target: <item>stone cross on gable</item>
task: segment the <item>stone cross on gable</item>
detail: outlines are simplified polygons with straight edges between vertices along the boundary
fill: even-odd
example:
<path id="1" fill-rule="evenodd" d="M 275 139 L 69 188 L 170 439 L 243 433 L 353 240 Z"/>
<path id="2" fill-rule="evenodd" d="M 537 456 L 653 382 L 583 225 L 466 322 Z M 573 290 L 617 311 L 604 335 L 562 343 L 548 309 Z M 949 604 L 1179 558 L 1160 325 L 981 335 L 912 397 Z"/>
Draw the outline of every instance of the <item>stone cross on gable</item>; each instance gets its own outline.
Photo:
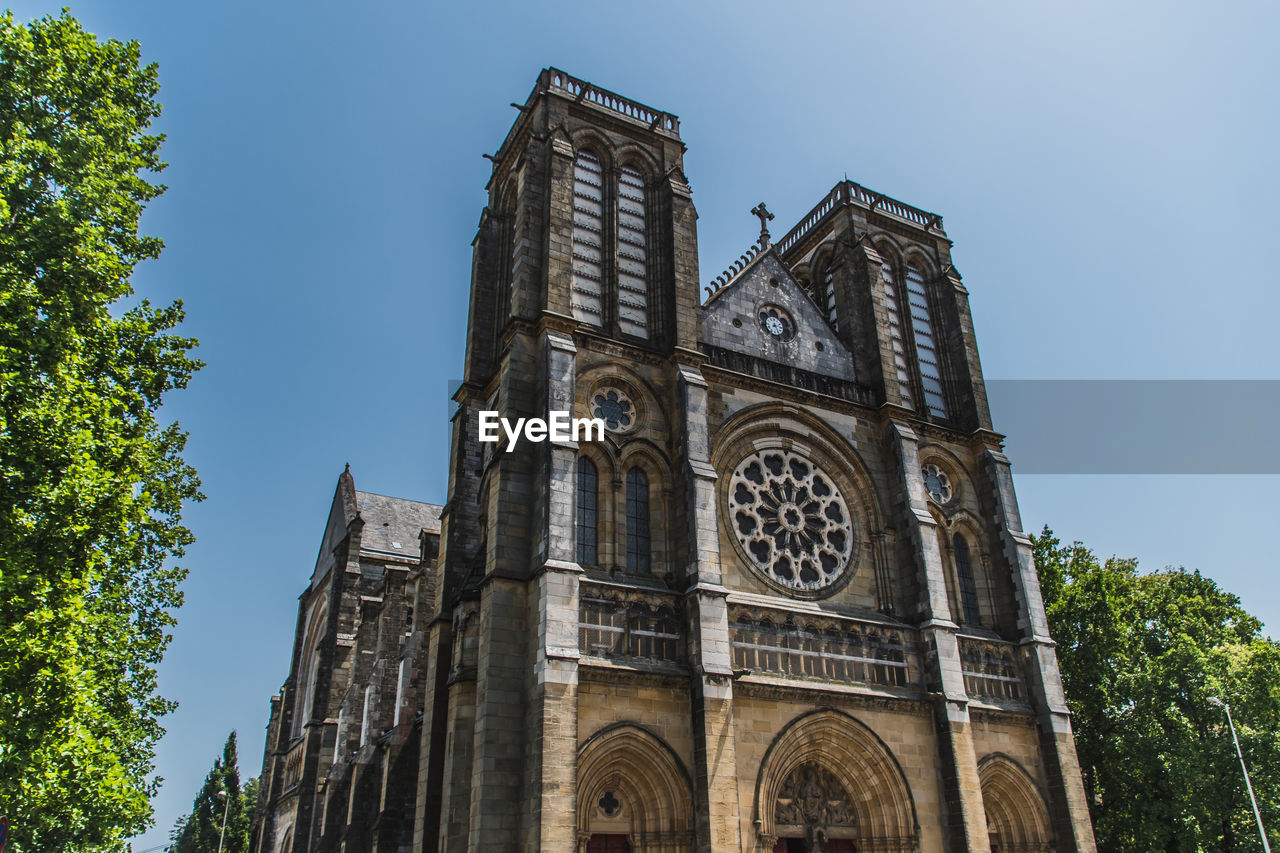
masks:
<path id="1" fill-rule="evenodd" d="M 761 227 L 761 232 L 759 240 L 761 249 L 765 249 L 769 247 L 770 243 L 770 236 L 767 226 L 767 222 L 774 219 L 774 214 L 770 213 L 767 209 L 764 202 L 761 202 L 749 212 L 760 219 Z"/>

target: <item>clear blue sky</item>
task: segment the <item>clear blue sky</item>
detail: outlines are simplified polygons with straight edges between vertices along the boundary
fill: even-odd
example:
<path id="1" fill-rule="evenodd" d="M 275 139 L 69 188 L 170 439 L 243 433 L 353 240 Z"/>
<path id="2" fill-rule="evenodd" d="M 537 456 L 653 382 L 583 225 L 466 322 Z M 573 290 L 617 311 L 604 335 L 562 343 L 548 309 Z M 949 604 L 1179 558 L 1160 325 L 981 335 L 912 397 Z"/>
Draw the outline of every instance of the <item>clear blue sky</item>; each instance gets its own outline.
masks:
<path id="1" fill-rule="evenodd" d="M 524 3 L 143 2 L 100 1 L 71 7 L 91 32 L 141 41 L 145 58 L 160 63 L 169 190 L 148 212 L 144 225 L 169 247 L 136 275 L 137 289 L 157 302 L 183 297 L 207 369 L 165 409 L 192 433 L 189 451 L 209 499 L 187 515 L 198 541 L 188 552 L 187 602 L 160 677 L 164 694 L 181 702 L 159 751 L 158 825 L 134 849 L 158 845 L 190 803 L 229 729 L 239 729 L 244 775 L 258 772 L 269 698 L 287 674 L 297 598 L 312 569 L 335 479 L 349 460 L 359 489 L 437 502 L 445 499 L 447 381 L 460 376 L 471 248 L 493 152 L 543 66 L 554 66 L 680 116 L 699 222 L 701 277 L 706 283 L 753 241 L 758 223 L 746 211 L 765 199 L 780 235 L 844 176 L 944 216 L 970 296 L 986 373 L 991 378 L 1277 378 L 1275 264 L 1279 6 L 1266 3 L 832 3 L 828 4 Z M 1216 578 L 1274 627 L 1280 617 L 1274 542 L 1277 476 L 1021 476 L 1016 480 L 1028 529 L 1049 522 L 1064 539 L 1082 539 L 1101 553 L 1137 556 L 1147 569 L 1182 563 Z M 13 5 L 19 20 L 57 10 L 59 3 Z"/>

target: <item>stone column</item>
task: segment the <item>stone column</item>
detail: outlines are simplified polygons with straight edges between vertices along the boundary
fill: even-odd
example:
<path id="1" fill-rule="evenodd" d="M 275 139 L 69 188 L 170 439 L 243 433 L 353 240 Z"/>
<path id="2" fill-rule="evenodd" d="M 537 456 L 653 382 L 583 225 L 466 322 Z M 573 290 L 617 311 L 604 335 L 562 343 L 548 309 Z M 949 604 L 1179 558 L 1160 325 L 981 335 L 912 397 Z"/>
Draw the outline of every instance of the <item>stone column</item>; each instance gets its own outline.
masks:
<path id="1" fill-rule="evenodd" d="M 983 457 L 984 471 L 997 510 L 996 522 L 1005 557 L 1011 569 L 1017 603 L 1024 664 L 1036 713 L 1049 787 L 1051 820 L 1061 849 L 1094 853 L 1096 847 L 1067 707 L 1061 683 L 1054 643 L 1050 637 L 1030 539 L 1022 529 L 1009 460 L 1003 453 L 988 449 Z"/>
<path id="2" fill-rule="evenodd" d="M 891 421 L 888 433 L 900 464 L 901 488 L 906 504 L 901 517 L 917 558 L 922 616 L 921 631 L 927 645 L 926 672 L 932 690 L 936 690 L 935 725 L 938 735 L 940 765 L 951 849 L 973 853 L 991 853 L 965 691 L 957 637 L 958 626 L 951 619 L 942 557 L 938 547 L 936 523 L 928 510 L 919 457 L 917 436 L 908 426 Z"/>
<path id="3" fill-rule="evenodd" d="M 535 641 L 532 660 L 530 731 L 526 741 L 529 788 L 523 850 L 572 850 L 576 840 L 576 788 L 579 580 L 582 570 L 575 561 L 575 475 L 578 446 L 574 441 L 547 441 L 544 482 L 546 507 L 541 542 L 536 557 L 542 562 L 535 572 L 530 599 Z M 546 367 L 547 411 L 573 411 L 576 373 L 576 348 L 570 338 L 549 332 L 544 336 L 544 359 Z"/>
<path id="4" fill-rule="evenodd" d="M 423 677 L 424 698 L 422 703 L 423 717 L 419 751 L 418 788 L 415 811 L 413 850 L 434 853 L 439 842 L 443 792 L 442 783 L 449 711 L 447 679 L 451 668 L 452 636 L 449 620 L 436 617 L 424 631 L 425 648 L 423 658 L 425 669 Z"/>
<path id="5" fill-rule="evenodd" d="M 726 589 L 722 586 L 715 496 L 716 474 L 711 464 L 707 406 L 707 383 L 695 367 L 679 366 L 679 390 L 683 419 L 683 449 L 688 508 L 691 514 L 689 529 L 686 601 L 689 661 L 693 676 L 695 827 L 698 849 L 715 853 L 741 851 L 735 739 L 733 725 L 733 690 Z"/>
<path id="6" fill-rule="evenodd" d="M 442 793 L 438 837 L 440 853 L 467 851 L 471 825 L 471 790 L 477 705 L 476 694 L 476 662 L 478 639 L 476 620 L 477 601 L 464 601 L 453 612 L 450 634 L 452 639 L 450 659 L 441 661 L 448 669 L 447 682 L 447 717 L 441 785 Z"/>

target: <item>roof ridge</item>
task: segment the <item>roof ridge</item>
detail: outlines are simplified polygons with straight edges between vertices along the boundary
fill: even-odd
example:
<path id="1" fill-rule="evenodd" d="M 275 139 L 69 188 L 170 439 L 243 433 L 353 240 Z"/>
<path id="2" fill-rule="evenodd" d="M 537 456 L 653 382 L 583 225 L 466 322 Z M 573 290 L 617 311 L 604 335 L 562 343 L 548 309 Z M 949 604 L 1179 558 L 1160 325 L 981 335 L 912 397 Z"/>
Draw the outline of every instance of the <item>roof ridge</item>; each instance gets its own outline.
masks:
<path id="1" fill-rule="evenodd" d="M 728 266 L 711 284 L 704 287 L 708 300 L 732 282 L 764 252 L 765 248 L 758 240 L 735 261 Z"/>
<path id="2" fill-rule="evenodd" d="M 444 504 L 437 504 L 433 502 L 401 497 L 387 494 L 357 489 L 356 494 L 360 494 L 384 498 L 392 500 L 418 504 L 426 506 L 438 507 L 442 508 Z"/>

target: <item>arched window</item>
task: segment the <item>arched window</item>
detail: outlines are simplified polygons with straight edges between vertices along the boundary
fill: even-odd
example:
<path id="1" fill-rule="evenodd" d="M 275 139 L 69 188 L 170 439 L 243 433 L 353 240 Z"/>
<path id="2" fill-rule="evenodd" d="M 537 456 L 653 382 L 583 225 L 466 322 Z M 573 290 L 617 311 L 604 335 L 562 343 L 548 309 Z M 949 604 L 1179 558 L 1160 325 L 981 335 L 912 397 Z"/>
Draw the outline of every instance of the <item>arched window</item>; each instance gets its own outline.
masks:
<path id="1" fill-rule="evenodd" d="M 646 474 L 639 467 L 633 467 L 628 473 L 626 479 L 627 562 L 628 573 L 648 574 L 651 568 L 650 551 L 649 496 L 649 486 Z"/>
<path id="2" fill-rule="evenodd" d="M 622 333 L 636 337 L 645 338 L 649 337 L 647 303 L 648 291 L 645 187 L 643 175 L 635 169 L 624 166 L 619 173 L 617 189 L 617 270 L 618 284 L 617 299 L 619 328 Z"/>
<path id="3" fill-rule="evenodd" d="M 584 456 L 578 458 L 577 477 L 576 530 L 576 558 L 578 563 L 584 565 L 596 565 L 598 561 L 597 541 L 598 537 L 598 477 L 596 465 L 588 458 Z"/>
<path id="4" fill-rule="evenodd" d="M 953 546 L 962 610 L 965 623 L 976 625 L 980 623 L 980 615 L 977 591 L 968 545 L 962 534 L 956 533 L 953 537 Z"/>
<path id="5" fill-rule="evenodd" d="M 912 327 L 925 404 L 931 414 L 943 418 L 947 417 L 937 346 L 934 340 L 930 313 L 923 274 L 917 266 L 907 264 L 905 277 L 912 321 Z"/>
<path id="6" fill-rule="evenodd" d="M 910 374 L 895 282 L 892 268 L 887 261 L 882 261 L 881 267 L 883 291 L 890 329 L 891 343 L 900 396 L 904 405 L 913 407 Z"/>
<path id="7" fill-rule="evenodd" d="M 580 321 L 599 327 L 603 324 L 602 296 L 604 272 L 603 265 L 603 171 L 601 162 L 595 155 L 584 151 L 577 155 L 574 162 L 573 217 L 573 270 L 571 300 L 573 316 Z"/>

